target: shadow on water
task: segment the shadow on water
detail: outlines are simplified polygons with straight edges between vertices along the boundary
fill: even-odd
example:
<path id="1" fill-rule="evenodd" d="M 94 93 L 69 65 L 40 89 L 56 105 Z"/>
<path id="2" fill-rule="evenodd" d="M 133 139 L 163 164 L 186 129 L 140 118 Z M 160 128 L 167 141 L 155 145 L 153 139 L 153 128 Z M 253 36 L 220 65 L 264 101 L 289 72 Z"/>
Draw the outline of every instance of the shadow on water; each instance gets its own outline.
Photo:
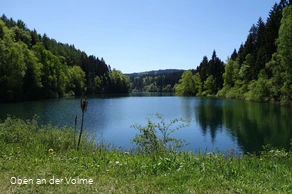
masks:
<path id="1" fill-rule="evenodd" d="M 175 96 L 175 93 L 173 92 L 131 92 L 133 93 L 125 94 L 98 94 L 93 96 L 93 95 L 89 97 L 104 98 L 114 98 L 131 97 L 129 96 L 136 97 L 151 97 L 156 96 L 154 97 L 161 96 Z"/>
<path id="2" fill-rule="evenodd" d="M 207 98 L 203 100 L 200 100 L 195 108 L 195 117 L 201 128 L 203 135 L 210 134 L 213 143 L 216 141 L 216 135 L 224 129 L 234 141 L 234 138 L 242 149 L 243 152 L 256 152 L 262 150 L 263 146 L 268 144 L 273 147 L 280 148 L 290 149 L 290 141 L 292 138 L 292 118 L 291 120 L 292 111 L 291 107 L 284 107 L 271 104 L 260 103 L 237 100 L 232 100 Z"/>
<path id="3" fill-rule="evenodd" d="M 214 143 L 216 136 L 216 132 L 220 130 L 222 130 L 222 124 L 223 120 L 222 115 L 222 101 L 217 99 L 206 99 L 199 101 L 195 112 L 197 113 L 196 116 L 196 121 L 200 123 L 201 125 L 201 129 L 204 136 L 206 136 L 208 129 L 211 136 L 212 143 L 213 141 Z"/>

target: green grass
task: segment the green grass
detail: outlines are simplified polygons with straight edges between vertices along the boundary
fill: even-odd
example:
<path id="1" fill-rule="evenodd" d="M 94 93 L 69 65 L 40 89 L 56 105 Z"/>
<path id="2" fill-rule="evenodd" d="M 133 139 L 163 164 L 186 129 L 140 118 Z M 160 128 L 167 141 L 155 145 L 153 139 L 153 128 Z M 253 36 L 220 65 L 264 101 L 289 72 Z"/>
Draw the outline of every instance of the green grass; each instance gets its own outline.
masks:
<path id="1" fill-rule="evenodd" d="M 59 128 L 48 125 L 39 126 L 35 120 L 27 121 L 8 117 L 0 126 L 0 193 L 272 193 L 292 193 L 292 162 L 291 151 L 273 150 L 263 152 L 260 156 L 248 155 L 239 158 L 231 155 L 215 154 L 198 154 L 183 152 L 172 152 L 153 155 L 134 154 L 115 150 L 109 150 L 106 145 L 96 145 L 94 139 L 90 141 L 90 136 L 85 133 L 82 140 L 80 150 L 77 151 L 73 141 L 74 129 L 68 128 Z M 92 179 L 93 184 L 67 184 L 66 179 L 71 178 Z M 32 179 L 33 184 L 12 184 L 12 177 L 23 179 Z M 49 184 L 52 178 L 64 180 L 59 184 Z M 47 184 L 37 184 L 37 179 L 45 179 Z"/>

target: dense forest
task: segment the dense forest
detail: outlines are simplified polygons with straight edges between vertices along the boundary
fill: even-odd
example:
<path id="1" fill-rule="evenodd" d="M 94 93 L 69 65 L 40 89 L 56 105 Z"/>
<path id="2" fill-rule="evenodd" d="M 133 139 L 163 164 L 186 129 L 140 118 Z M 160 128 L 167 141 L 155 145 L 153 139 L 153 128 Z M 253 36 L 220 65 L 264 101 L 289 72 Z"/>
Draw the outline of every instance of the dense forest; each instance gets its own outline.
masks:
<path id="1" fill-rule="evenodd" d="M 285 104 L 292 104 L 292 38 L 292 0 L 282 0 L 278 3 L 275 3 L 270 11 L 266 23 L 260 17 L 255 25 L 253 23 L 245 42 L 241 44 L 238 50 L 234 50 L 226 64 L 216 57 L 216 52 L 214 51 L 211 59 L 209 60 L 205 56 L 195 71 L 185 71 L 175 88 L 177 95 L 215 95 L 219 97 L 235 98 L 259 101 L 271 102 Z"/>
<path id="2" fill-rule="evenodd" d="M 41 35 L 35 30 L 29 30 L 24 22 L 20 20 L 14 21 L 12 18 L 8 19 L 4 14 L 0 19 L 0 102 L 47 98 L 71 95 L 93 94 L 104 93 L 128 93 L 130 85 L 129 78 L 116 69 L 111 69 L 110 65 L 107 65 L 103 58 L 100 59 L 92 55 L 89 56 L 84 52 L 77 49 L 72 45 L 64 44 L 50 38 L 45 34 Z"/>
<path id="3" fill-rule="evenodd" d="M 145 72 L 128 74 L 127 75 L 130 79 L 130 87 L 132 92 L 174 92 L 174 85 L 177 83 L 181 76 L 184 71 L 185 70 L 170 69 L 166 69 L 168 70 L 161 70 Z"/>

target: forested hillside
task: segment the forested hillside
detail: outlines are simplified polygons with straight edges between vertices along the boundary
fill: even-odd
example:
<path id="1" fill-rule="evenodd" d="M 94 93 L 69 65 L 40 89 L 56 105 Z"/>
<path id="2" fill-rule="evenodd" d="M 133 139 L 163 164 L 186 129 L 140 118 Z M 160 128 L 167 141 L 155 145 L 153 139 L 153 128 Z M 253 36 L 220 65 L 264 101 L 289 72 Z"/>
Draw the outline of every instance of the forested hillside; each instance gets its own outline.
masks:
<path id="1" fill-rule="evenodd" d="M 142 72 L 139 72 L 124 74 L 131 78 L 132 77 L 136 77 L 145 75 L 152 76 L 163 74 L 165 74 L 177 72 L 182 72 L 185 70 L 181 69 L 161 69 L 157 70 L 154 70 Z"/>
<path id="2" fill-rule="evenodd" d="M 184 72 L 179 82 L 175 87 L 177 95 L 216 95 L 219 97 L 236 98 L 258 101 L 264 101 L 285 104 L 292 104 L 292 40 L 292 11 L 291 0 L 281 0 L 280 3 L 275 3 L 270 12 L 266 22 L 259 18 L 256 24 L 253 24 L 245 42 L 239 46 L 238 52 L 236 48 L 227 60 L 227 64 L 223 64 L 220 59 L 216 58 L 215 50 L 210 61 L 205 56 L 202 62 L 197 68 L 194 75 L 189 71 Z"/>
<path id="3" fill-rule="evenodd" d="M 22 20 L 14 21 L 12 18 L 8 19 L 4 14 L 0 19 L 0 102 L 47 98 L 69 95 L 80 95 L 85 93 L 89 94 L 104 93 L 125 93 L 129 92 L 129 78 L 116 69 L 111 70 L 110 65 L 107 65 L 103 58 L 99 58 L 92 55 L 89 56 L 72 45 L 60 43 L 55 40 L 50 38 L 46 34 L 40 35 L 35 29 L 30 31 Z"/>
<path id="4" fill-rule="evenodd" d="M 181 70 L 173 69 L 174 70 L 169 69 L 167 70 L 163 70 L 144 72 L 139 73 L 127 74 L 130 77 L 131 87 L 130 87 L 132 92 L 173 92 L 174 90 L 174 85 L 177 83 L 181 76 L 184 71 L 185 70 Z"/>

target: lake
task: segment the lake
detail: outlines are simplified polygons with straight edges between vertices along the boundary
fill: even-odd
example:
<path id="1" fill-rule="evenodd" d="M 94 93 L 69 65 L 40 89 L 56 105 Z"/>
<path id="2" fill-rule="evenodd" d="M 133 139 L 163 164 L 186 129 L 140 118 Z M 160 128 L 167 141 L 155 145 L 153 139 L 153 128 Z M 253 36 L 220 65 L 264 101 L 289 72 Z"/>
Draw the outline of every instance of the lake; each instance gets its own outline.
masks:
<path id="1" fill-rule="evenodd" d="M 269 144 L 278 148 L 290 148 L 290 139 L 292 139 L 292 108 L 269 104 L 243 101 L 239 100 L 211 98 L 189 97 L 180 97 L 169 94 L 161 93 L 135 93 L 130 95 L 120 96 L 110 96 L 88 97 L 88 108 L 85 114 L 84 128 L 96 135 L 98 143 L 103 139 L 116 146 L 127 150 L 135 146 L 130 140 L 137 134 L 138 130 L 130 127 L 136 123 L 143 125 L 147 125 L 147 118 L 151 118 L 154 122 L 159 120 L 152 114 L 159 113 L 163 115 L 166 121 L 177 118 L 192 119 L 191 125 L 176 132 L 172 135 L 177 138 L 185 140 L 189 144 L 182 149 L 196 152 L 201 151 L 205 152 L 216 151 L 224 152 L 230 150 L 237 152 L 253 152 L 261 150 L 263 145 Z M 77 114 L 79 126 L 81 122 L 80 98 L 62 98 L 58 99 L 53 99 L 16 103 L 0 104 L 0 117 L 2 121 L 9 114 L 25 119 L 31 119 L 35 113 L 39 116 L 39 123 L 44 124 L 49 124 L 60 126 L 74 126 L 74 119 Z"/>

